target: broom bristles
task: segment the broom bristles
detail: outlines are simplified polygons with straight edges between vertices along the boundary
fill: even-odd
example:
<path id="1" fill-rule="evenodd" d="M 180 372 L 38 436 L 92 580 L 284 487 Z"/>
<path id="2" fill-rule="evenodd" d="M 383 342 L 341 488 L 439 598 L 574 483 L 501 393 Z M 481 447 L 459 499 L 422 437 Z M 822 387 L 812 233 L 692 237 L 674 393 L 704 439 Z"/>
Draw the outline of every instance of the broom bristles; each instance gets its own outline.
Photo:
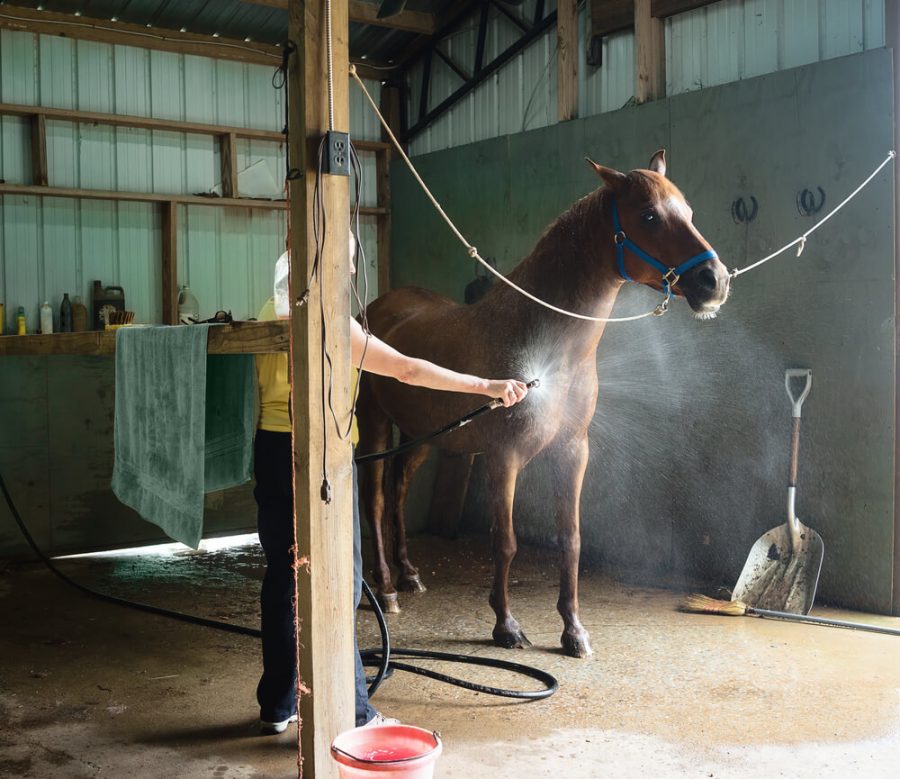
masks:
<path id="1" fill-rule="evenodd" d="M 732 616 L 744 616 L 747 612 L 747 605 L 739 600 L 722 600 L 695 593 L 687 596 L 681 604 L 681 610 L 690 612 L 711 613 Z"/>

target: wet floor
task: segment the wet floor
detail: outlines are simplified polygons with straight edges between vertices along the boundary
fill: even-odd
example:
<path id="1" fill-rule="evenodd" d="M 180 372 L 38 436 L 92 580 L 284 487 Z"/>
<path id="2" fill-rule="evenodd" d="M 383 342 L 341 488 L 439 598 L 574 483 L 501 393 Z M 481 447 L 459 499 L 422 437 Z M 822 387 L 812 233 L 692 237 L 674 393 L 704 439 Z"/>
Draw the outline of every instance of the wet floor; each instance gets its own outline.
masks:
<path id="1" fill-rule="evenodd" d="M 555 611 L 557 581 L 554 554 L 525 547 L 516 558 L 511 596 L 513 611 L 534 647 L 512 653 L 491 647 L 492 614 L 488 608 L 489 570 L 486 539 L 472 537 L 454 543 L 427 538 L 414 539 L 410 547 L 430 590 L 422 595 L 401 595 L 402 613 L 389 618 L 394 645 L 512 659 L 542 668 L 558 678 L 561 690 L 549 700 L 525 703 L 490 697 L 399 672 L 386 682 L 374 701 L 386 714 L 442 732 L 445 746 L 435 777 L 571 777 L 722 777 L 861 777 L 876 779 L 900 776 L 900 637 L 741 617 L 684 614 L 676 610 L 681 593 L 627 586 L 590 571 L 581 578 L 581 616 L 591 635 L 595 655 L 584 661 L 561 656 L 558 647 L 561 625 Z M 254 694 L 260 654 L 255 639 L 171 621 L 86 598 L 35 564 L 0 564 L 0 777 L 296 777 L 295 731 L 275 738 L 256 735 Z M 60 562 L 62 570 L 84 583 L 122 596 L 241 624 L 257 626 L 256 603 L 263 568 L 258 547 L 191 553 L 76 558 Z M 531 685 L 497 671 L 466 667 L 460 674 L 487 685 Z M 900 620 L 817 608 L 819 614 L 900 627 Z M 360 645 L 375 645 L 378 633 L 371 615 L 360 616 Z"/>

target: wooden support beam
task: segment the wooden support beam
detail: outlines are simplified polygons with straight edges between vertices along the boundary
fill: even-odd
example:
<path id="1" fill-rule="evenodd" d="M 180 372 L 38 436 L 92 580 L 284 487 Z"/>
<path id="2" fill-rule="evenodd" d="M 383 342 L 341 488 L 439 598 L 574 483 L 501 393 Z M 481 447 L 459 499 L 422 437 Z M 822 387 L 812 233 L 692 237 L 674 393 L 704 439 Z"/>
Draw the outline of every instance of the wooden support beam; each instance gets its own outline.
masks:
<path id="1" fill-rule="evenodd" d="M 639 104 L 664 97 L 666 80 L 665 69 L 665 40 L 663 22 L 651 15 L 651 0 L 634 0 L 635 44 L 635 102 Z"/>
<path id="2" fill-rule="evenodd" d="M 368 24 L 417 33 L 423 35 L 432 35 L 435 29 L 435 20 L 433 14 L 411 10 L 405 10 L 400 13 L 384 19 L 377 18 L 378 5 L 357 0 L 349 0 L 349 21 L 362 24 Z M 241 2 L 281 9 L 287 9 L 289 0 L 241 0 Z"/>
<path id="3" fill-rule="evenodd" d="M 178 324 L 177 307 L 178 290 L 177 273 L 177 203 L 170 201 L 161 204 L 162 246 L 162 287 L 163 323 L 171 325 Z"/>
<path id="4" fill-rule="evenodd" d="M 219 136 L 221 180 L 222 196 L 226 198 L 235 198 L 239 197 L 237 162 L 236 137 L 234 133 L 227 133 Z"/>
<path id="5" fill-rule="evenodd" d="M 31 147 L 32 179 L 33 185 L 46 187 L 49 181 L 48 170 L 46 134 L 46 116 L 41 113 L 33 116 L 31 120 Z"/>
<path id="6" fill-rule="evenodd" d="M 332 779 L 338 776 L 337 765 L 330 756 L 331 739 L 354 724 L 354 617 L 352 594 L 353 491 L 350 441 L 341 439 L 330 408 L 343 427 L 350 415 L 350 314 L 348 237 L 349 225 L 349 178 L 323 175 L 319 190 L 327 216 L 324 238 L 326 250 L 315 269 L 317 249 L 314 231 L 315 151 L 329 126 L 329 108 L 324 76 L 327 72 L 325 4 L 288 0 L 288 35 L 298 45 L 288 64 L 289 165 L 304 174 L 290 180 L 292 300 L 303 294 L 307 279 L 312 279 L 307 305 L 291 307 L 291 352 L 295 503 L 297 553 L 303 561 L 297 572 L 298 650 L 300 681 L 308 692 L 300 696 L 302 770 L 305 778 Z M 335 130 L 349 129 L 348 31 L 347 2 L 333 2 L 332 6 L 333 100 Z M 329 410 L 322 411 L 321 399 L 330 386 Z M 331 367 L 324 365 L 323 348 L 329 354 Z"/>
<path id="7" fill-rule="evenodd" d="M 0 336 L 0 356 L 111 356 L 115 354 L 116 331 L 88 331 L 75 333 L 57 333 L 49 335 Z M 211 354 L 246 354 L 287 352 L 289 348 L 289 327 L 286 321 L 268 321 L 262 322 L 240 321 L 226 325 L 209 328 L 207 350 Z"/>
<path id="8" fill-rule="evenodd" d="M 281 51 L 277 46 L 223 38 L 215 39 L 211 36 L 186 33 L 168 29 L 148 29 L 145 25 L 133 24 L 96 18 L 85 15 L 78 17 L 68 14 L 40 11 L 18 6 L 13 8 L 8 4 L 0 8 L 0 29 L 5 29 L 120 45 L 258 64 L 277 66 L 281 60 Z"/>
<path id="9" fill-rule="evenodd" d="M 558 117 L 559 121 L 567 121 L 577 117 L 578 93 L 578 33 L 577 0 L 557 0 L 557 33 Z"/>
<path id="10" fill-rule="evenodd" d="M 277 143 L 284 143 L 284 134 L 278 131 L 166 120 L 147 117 L 44 107 L 28 105 L 0 103 L 0 115 L 32 117 L 43 114 L 47 120 L 98 125 L 135 128 L 217 136 L 229 133 L 239 138 Z"/>

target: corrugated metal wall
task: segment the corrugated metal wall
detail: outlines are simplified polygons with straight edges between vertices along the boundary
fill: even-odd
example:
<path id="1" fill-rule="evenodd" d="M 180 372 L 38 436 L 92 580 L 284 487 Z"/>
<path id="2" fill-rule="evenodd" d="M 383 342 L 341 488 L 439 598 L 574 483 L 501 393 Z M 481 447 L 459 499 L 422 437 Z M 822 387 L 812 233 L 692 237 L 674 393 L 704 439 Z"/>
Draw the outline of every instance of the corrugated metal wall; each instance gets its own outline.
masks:
<path id="1" fill-rule="evenodd" d="M 283 127 L 282 93 L 271 86 L 275 68 L 4 30 L 0 34 L 0 100 L 5 102 L 272 130 Z M 18 305 L 26 308 L 29 331 L 37 328 L 39 304 L 46 298 L 57 312 L 63 292 L 80 295 L 89 304 L 92 279 L 125 287 L 128 306 L 142 323 L 162 321 L 160 217 L 154 204 L 11 196 L 3 196 L 0 226 L 0 299 L 6 303 L 7 328 Z M 49 184 L 66 187 L 176 194 L 204 193 L 219 182 L 219 147 L 211 136 L 51 122 L 47 123 Z M 284 246 L 285 214 L 278 211 L 180 206 L 178 283 L 189 283 L 206 315 L 224 307 L 240 318 L 254 316 L 271 289 L 271 267 Z M 0 120 L 0 177 L 9 183 L 31 183 L 29 123 L 22 119 L 3 116 Z M 282 144 L 238 140 L 238 171 L 261 161 L 272 178 L 273 196 L 280 192 L 285 162 Z M 358 138 L 380 139 L 380 134 L 352 88 L 351 133 Z M 363 204 L 375 205 L 375 168 L 372 154 L 363 156 L 366 181 Z M 368 254 L 375 257 L 374 219 L 363 225 Z M 381 84 L 367 83 L 377 100 Z"/>
<path id="2" fill-rule="evenodd" d="M 884 46 L 884 0 L 724 0 L 666 20 L 667 94 L 672 95 Z M 415 138 L 409 146 L 415 155 L 556 123 L 557 115 L 556 35 L 555 27 L 476 89 Z M 579 10 L 579 115 L 584 117 L 619 109 L 633 99 L 634 35 L 629 31 L 604 38 L 601 68 L 587 67 L 585 47 L 590 33 L 587 6 Z M 519 31 L 505 16 L 494 10 L 490 20 L 485 57 L 491 60 L 517 38 Z M 433 57 L 429 107 L 433 107 L 462 84 L 458 76 L 440 60 Z M 471 21 L 445 44 L 444 52 L 471 67 L 477 34 L 477 20 Z M 410 117 L 418 117 L 422 71 L 421 63 L 410 76 Z M 533 18 L 535 0 L 523 3 L 525 19 Z M 549 2 L 546 11 L 552 11 L 556 2 Z"/>

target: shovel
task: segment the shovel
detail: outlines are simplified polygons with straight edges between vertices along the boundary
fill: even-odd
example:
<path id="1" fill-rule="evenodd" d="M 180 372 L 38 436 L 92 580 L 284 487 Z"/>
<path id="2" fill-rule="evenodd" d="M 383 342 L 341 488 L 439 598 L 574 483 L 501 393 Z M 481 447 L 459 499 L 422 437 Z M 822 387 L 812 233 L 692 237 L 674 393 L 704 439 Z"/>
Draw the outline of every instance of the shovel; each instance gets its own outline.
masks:
<path id="1" fill-rule="evenodd" d="M 732 595 L 732 600 L 739 600 L 751 607 L 807 615 L 813 605 L 824 552 L 824 544 L 818 533 L 802 524 L 795 513 L 796 484 L 798 467 L 801 406 L 811 390 L 812 372 L 808 369 L 788 369 L 785 373 L 785 386 L 792 405 L 792 435 L 786 523 L 767 532 L 757 540 L 751 550 Z M 791 382 L 806 379 L 799 397 L 795 397 Z"/>

